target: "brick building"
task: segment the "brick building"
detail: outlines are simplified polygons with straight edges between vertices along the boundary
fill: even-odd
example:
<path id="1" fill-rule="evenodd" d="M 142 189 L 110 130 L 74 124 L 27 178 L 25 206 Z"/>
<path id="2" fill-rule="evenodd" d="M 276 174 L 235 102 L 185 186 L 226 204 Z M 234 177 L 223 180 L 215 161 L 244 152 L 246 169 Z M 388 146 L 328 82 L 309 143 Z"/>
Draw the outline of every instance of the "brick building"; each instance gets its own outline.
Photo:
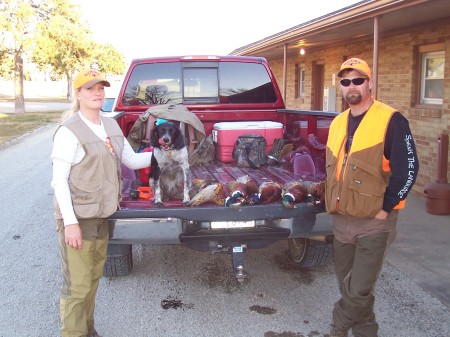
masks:
<path id="1" fill-rule="evenodd" d="M 269 62 L 284 95 L 287 109 L 337 111 L 342 111 L 347 108 L 346 103 L 341 96 L 336 75 L 342 62 L 351 57 L 358 57 L 367 61 L 372 68 L 374 85 L 373 95 L 377 99 L 396 108 L 408 118 L 415 139 L 420 161 L 419 175 L 413 191 L 422 195 L 427 184 L 436 181 L 437 176 L 439 152 L 438 139 L 443 139 L 441 135 L 448 135 L 450 130 L 450 0 L 366 0 L 276 34 L 233 51 L 231 55 L 248 55 L 265 57 Z M 450 171 L 448 162 L 446 168 L 447 181 L 450 181 Z M 442 152 L 448 154 L 448 149 Z"/>

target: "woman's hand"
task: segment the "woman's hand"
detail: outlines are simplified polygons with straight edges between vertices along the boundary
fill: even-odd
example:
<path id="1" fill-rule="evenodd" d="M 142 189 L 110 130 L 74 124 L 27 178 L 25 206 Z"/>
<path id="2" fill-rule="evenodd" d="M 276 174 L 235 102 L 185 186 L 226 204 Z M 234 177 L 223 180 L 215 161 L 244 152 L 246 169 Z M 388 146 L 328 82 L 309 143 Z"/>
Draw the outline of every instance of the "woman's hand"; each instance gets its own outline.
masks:
<path id="1" fill-rule="evenodd" d="M 70 224 L 64 227 L 65 235 L 65 244 L 75 249 L 80 250 L 82 249 L 82 235 L 80 227 L 78 223 L 74 224 Z"/>

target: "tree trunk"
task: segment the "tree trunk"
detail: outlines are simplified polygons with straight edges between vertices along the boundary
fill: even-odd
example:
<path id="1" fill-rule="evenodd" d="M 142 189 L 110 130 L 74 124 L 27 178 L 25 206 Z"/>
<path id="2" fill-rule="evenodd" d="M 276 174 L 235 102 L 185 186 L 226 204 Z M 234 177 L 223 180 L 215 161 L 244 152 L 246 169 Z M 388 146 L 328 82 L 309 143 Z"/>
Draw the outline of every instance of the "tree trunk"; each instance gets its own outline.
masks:
<path id="1" fill-rule="evenodd" d="M 22 55 L 20 50 L 15 52 L 15 58 L 14 79 L 15 101 L 15 108 L 14 113 L 26 113 L 25 107 L 24 92 L 24 85 L 23 64 L 23 60 Z"/>
<path id="2" fill-rule="evenodd" d="M 67 72 L 66 74 L 68 83 L 67 88 L 67 99 L 69 102 L 73 100 L 73 76 L 71 72 Z"/>

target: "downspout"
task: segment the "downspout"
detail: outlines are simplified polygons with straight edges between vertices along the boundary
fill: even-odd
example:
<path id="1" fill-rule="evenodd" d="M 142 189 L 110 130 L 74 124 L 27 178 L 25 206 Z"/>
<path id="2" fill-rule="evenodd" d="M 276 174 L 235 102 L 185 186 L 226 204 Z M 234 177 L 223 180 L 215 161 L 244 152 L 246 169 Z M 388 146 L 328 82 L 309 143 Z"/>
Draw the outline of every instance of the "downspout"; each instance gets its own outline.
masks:
<path id="1" fill-rule="evenodd" d="M 372 89 L 372 95 L 374 99 L 377 99 L 378 79 L 378 65 L 379 43 L 379 20 L 380 20 L 379 16 L 375 16 L 374 19 L 374 32 L 373 53 L 373 65 L 372 80 L 373 84 Z"/>
<path id="2" fill-rule="evenodd" d="M 287 44 L 284 44 L 284 51 L 283 49 L 284 54 L 283 73 L 283 97 L 284 103 L 286 106 L 286 100 L 287 82 Z"/>

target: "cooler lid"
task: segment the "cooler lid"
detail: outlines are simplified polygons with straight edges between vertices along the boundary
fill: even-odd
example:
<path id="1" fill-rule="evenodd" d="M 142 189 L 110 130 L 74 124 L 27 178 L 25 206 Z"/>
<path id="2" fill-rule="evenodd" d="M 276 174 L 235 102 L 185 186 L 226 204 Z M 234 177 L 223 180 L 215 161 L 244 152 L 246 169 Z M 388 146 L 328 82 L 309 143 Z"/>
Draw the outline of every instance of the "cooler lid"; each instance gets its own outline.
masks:
<path id="1" fill-rule="evenodd" d="M 256 129 L 268 129 L 281 128 L 283 127 L 282 123 L 270 121 L 241 121 L 237 122 L 223 122 L 215 123 L 213 127 L 216 130 L 235 130 Z"/>

